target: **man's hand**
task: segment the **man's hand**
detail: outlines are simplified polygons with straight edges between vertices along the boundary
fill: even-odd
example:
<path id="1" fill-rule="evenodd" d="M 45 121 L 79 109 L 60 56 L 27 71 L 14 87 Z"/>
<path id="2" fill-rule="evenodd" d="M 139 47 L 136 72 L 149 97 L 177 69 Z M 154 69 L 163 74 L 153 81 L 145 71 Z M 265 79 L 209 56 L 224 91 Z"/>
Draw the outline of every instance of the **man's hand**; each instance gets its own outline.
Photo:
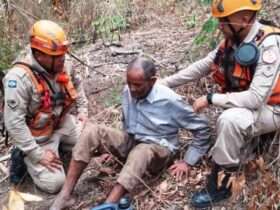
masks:
<path id="1" fill-rule="evenodd" d="M 44 166 L 50 171 L 54 172 L 56 168 L 57 170 L 61 169 L 62 163 L 60 159 L 53 151 L 48 149 L 49 150 L 45 150 L 42 158 L 39 162 L 40 164 Z"/>
<path id="2" fill-rule="evenodd" d="M 195 112 L 199 112 L 203 109 L 209 106 L 207 99 L 207 97 L 205 96 L 203 96 L 195 100 L 194 105 L 193 103 L 193 108 Z"/>
<path id="3" fill-rule="evenodd" d="M 111 161 L 113 158 L 111 154 L 106 153 L 104 154 L 103 154 L 97 158 L 97 162 L 101 165 L 101 164 L 105 164 Z"/>
<path id="4" fill-rule="evenodd" d="M 177 181 L 181 181 L 184 175 L 188 176 L 189 172 L 189 167 L 187 163 L 183 160 L 179 160 L 181 161 L 175 161 L 175 163 L 169 168 L 171 175 L 175 176 L 176 180 Z"/>

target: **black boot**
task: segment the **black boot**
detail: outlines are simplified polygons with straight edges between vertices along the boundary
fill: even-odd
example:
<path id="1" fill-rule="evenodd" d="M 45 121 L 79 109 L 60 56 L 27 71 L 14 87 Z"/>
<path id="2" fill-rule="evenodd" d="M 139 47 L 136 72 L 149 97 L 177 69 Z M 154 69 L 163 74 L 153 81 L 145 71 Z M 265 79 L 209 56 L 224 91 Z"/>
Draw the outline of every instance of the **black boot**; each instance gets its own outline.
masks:
<path id="1" fill-rule="evenodd" d="M 195 207 L 200 208 L 204 208 L 209 207 L 213 204 L 228 198 L 231 196 L 231 186 L 227 187 L 228 182 L 231 175 L 229 172 L 225 172 L 225 176 L 220 187 L 218 189 L 218 172 L 220 171 L 220 167 L 216 164 L 213 165 L 211 173 L 208 177 L 208 182 L 206 188 L 199 192 L 196 192 L 193 196 L 191 200 L 191 204 Z"/>
<path id="2" fill-rule="evenodd" d="M 23 179 L 25 175 L 27 172 L 26 166 L 24 160 L 25 155 L 24 154 L 21 150 L 15 147 L 14 147 L 11 152 L 11 157 L 10 174 L 10 182 L 15 185 L 19 184 Z"/>

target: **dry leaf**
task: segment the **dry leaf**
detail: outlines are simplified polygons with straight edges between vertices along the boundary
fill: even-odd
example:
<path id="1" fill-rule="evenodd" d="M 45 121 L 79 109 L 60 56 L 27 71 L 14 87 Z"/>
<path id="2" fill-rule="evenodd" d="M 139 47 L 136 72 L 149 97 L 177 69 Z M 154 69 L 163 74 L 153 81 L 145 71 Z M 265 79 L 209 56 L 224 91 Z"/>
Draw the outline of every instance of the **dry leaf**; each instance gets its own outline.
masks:
<path id="1" fill-rule="evenodd" d="M 225 172 L 224 171 L 220 171 L 218 174 L 218 180 L 217 185 L 218 183 L 218 187 L 219 189 L 222 185 L 222 181 L 224 180 L 225 176 Z"/>
<path id="2" fill-rule="evenodd" d="M 201 182 L 202 178 L 203 178 L 202 173 L 198 173 L 196 177 L 195 178 L 195 182 L 196 180 L 195 184 L 199 184 L 197 183 Z"/>
<path id="3" fill-rule="evenodd" d="M 237 200 L 241 194 L 242 191 L 246 183 L 246 179 L 244 174 L 243 173 L 240 175 L 232 175 L 229 180 L 227 186 L 228 188 L 231 184 L 232 198 L 233 200 Z"/>
<path id="4" fill-rule="evenodd" d="M 262 174 L 262 181 L 263 179 L 262 185 L 266 186 L 264 187 L 269 187 L 269 184 L 270 186 L 273 182 L 273 175 L 269 172 L 265 172 L 267 173 Z"/>
<path id="5" fill-rule="evenodd" d="M 265 165 L 264 160 L 262 156 L 260 156 L 256 161 L 256 163 L 258 167 L 260 170 L 260 171 L 264 172 L 262 171 L 265 171 Z"/>
<path id="6" fill-rule="evenodd" d="M 7 210 L 24 210 L 24 201 L 20 195 L 16 190 L 11 190 L 9 193 L 9 199 L 8 203 Z"/>
<path id="7" fill-rule="evenodd" d="M 38 202 L 43 200 L 43 198 L 39 196 L 30 194 L 31 193 L 23 193 L 19 192 L 19 194 L 22 198 L 24 201 L 31 202 Z"/>
<path id="8" fill-rule="evenodd" d="M 3 165 L 5 164 L 0 163 L 0 173 L 2 171 L 5 176 L 9 174 L 8 170 L 6 166 Z"/>
<path id="9" fill-rule="evenodd" d="M 164 193 L 168 191 L 169 187 L 168 188 L 168 183 L 166 180 L 160 183 L 162 184 L 159 185 L 159 189 L 160 193 Z"/>
<path id="10" fill-rule="evenodd" d="M 179 191 L 178 193 L 180 197 L 185 197 L 185 193 L 183 191 Z"/>
<path id="11" fill-rule="evenodd" d="M 156 204 L 154 200 L 149 200 L 148 203 L 147 209 L 151 210 L 154 209 L 154 208 Z"/>
<path id="12" fill-rule="evenodd" d="M 247 165 L 246 163 L 245 171 L 246 169 L 246 174 L 249 173 L 247 174 L 255 173 L 257 169 L 258 166 L 257 165 L 255 160 L 251 160 L 253 161 L 249 161 Z"/>
<path id="13" fill-rule="evenodd" d="M 110 110 L 111 113 L 116 115 L 120 114 L 119 110 L 113 108 L 111 109 Z"/>
<path id="14" fill-rule="evenodd" d="M 185 205 L 183 209 L 184 210 L 189 210 L 190 209 L 188 205 Z"/>
<path id="15" fill-rule="evenodd" d="M 28 201 L 29 202 L 33 201 L 33 202 L 37 201 L 41 201 L 43 200 L 41 197 L 27 193 L 23 193 L 19 192 L 15 189 L 11 189 L 9 193 L 8 202 L 6 205 L 3 205 L 3 209 L 1 210 L 24 210 L 24 201 Z"/>
<path id="16" fill-rule="evenodd" d="M 257 206 L 256 206 L 255 202 L 251 201 L 253 202 L 250 202 L 248 207 L 246 208 L 249 210 L 257 210 Z"/>

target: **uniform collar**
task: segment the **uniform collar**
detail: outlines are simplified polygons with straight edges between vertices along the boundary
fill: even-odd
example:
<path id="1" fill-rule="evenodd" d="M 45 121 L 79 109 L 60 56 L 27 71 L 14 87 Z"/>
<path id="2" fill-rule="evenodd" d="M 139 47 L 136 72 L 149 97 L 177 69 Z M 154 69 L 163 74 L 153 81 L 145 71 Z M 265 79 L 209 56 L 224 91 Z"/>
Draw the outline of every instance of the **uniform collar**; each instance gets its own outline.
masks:
<path id="1" fill-rule="evenodd" d="M 156 99 L 156 94 L 157 96 L 156 92 L 157 94 L 157 84 L 155 83 L 152 88 L 150 92 L 146 98 L 147 101 L 152 104 Z"/>
<path id="2" fill-rule="evenodd" d="M 257 21 L 256 20 L 253 24 L 251 29 L 245 38 L 243 42 L 246 43 L 248 43 L 252 41 L 256 37 L 259 32 L 260 28 L 261 28 L 262 24 Z"/>
<path id="3" fill-rule="evenodd" d="M 30 46 L 29 44 L 25 51 L 25 57 L 22 59 L 18 59 L 14 62 L 16 63 L 17 61 L 21 61 L 30 65 L 35 68 L 38 72 L 43 73 L 49 76 L 49 74 L 37 61 L 34 57 L 32 53 L 32 51 Z"/>
<path id="4" fill-rule="evenodd" d="M 132 97 L 128 86 L 127 85 L 127 89 L 129 96 L 133 102 L 134 101 L 136 103 L 140 102 L 141 103 L 147 102 L 151 104 L 155 101 L 156 101 L 157 97 L 156 99 L 157 93 L 157 87 L 156 83 L 155 83 L 148 95 L 145 98 L 141 99 L 137 99 Z"/>

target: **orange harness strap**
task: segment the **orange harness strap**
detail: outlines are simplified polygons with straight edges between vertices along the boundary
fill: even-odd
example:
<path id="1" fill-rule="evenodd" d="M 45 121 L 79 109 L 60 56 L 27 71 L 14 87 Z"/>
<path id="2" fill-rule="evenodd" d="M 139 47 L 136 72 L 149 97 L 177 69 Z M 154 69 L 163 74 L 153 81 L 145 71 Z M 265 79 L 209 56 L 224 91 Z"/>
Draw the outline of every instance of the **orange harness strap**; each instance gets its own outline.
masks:
<path id="1" fill-rule="evenodd" d="M 253 76 L 253 74 L 249 67 L 242 67 L 239 63 L 235 63 L 232 76 L 238 81 L 240 89 L 240 91 L 243 91 L 248 89 L 251 83 Z M 212 64 L 211 69 L 212 75 L 214 79 L 220 86 L 222 90 L 220 91 L 225 92 L 226 90 L 225 76 L 224 74 L 220 68 L 220 62 L 219 58 L 215 58 L 218 59 L 218 60 Z M 274 34 L 280 35 L 280 29 L 274 27 L 268 26 L 264 26 L 261 30 L 259 35 L 256 38 L 256 42 L 258 46 L 262 43 L 264 39 L 271 35 L 276 35 Z M 270 97 L 267 103 L 271 105 L 280 104 L 280 79 L 278 76 L 278 79 Z M 224 53 L 225 45 L 225 41 L 223 41 L 220 45 L 219 49 L 220 53 Z"/>

